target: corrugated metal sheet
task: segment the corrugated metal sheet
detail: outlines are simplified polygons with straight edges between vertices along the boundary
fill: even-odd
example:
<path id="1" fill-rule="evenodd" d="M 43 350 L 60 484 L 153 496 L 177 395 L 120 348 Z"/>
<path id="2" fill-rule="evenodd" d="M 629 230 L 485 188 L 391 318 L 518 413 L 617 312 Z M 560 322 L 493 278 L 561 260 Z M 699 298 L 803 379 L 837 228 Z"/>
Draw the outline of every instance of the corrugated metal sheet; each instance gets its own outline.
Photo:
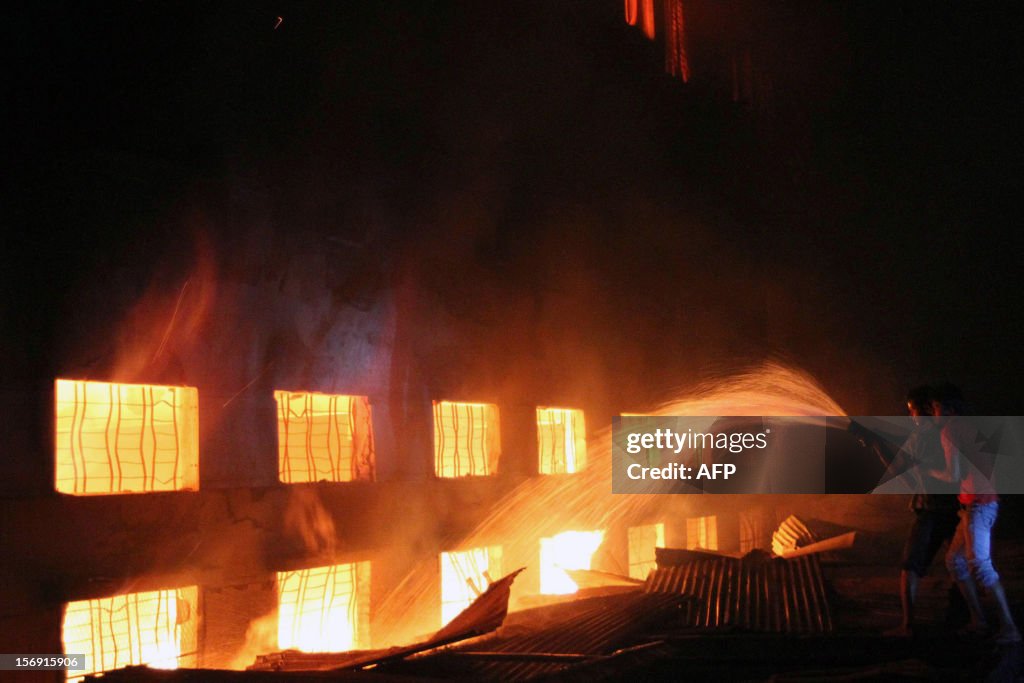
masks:
<path id="1" fill-rule="evenodd" d="M 683 605 L 690 601 L 678 594 L 647 594 L 638 591 L 628 594 L 609 596 L 542 608 L 544 627 L 518 635 L 503 635 L 501 631 L 495 636 L 469 644 L 404 662 L 388 670 L 397 673 L 415 673 L 443 677 L 452 676 L 477 681 L 523 681 L 563 671 L 572 666 L 605 658 L 622 648 L 645 642 L 644 632 L 676 624 Z M 506 633 L 529 628 L 521 622 L 514 626 L 503 628 Z M 551 616 L 559 611 L 564 618 L 552 620 Z"/>
<path id="2" fill-rule="evenodd" d="M 772 550 L 775 555 L 782 556 L 800 547 L 814 543 L 817 539 L 804 522 L 795 516 L 791 515 L 784 520 L 773 534 L 772 541 Z"/>
<path id="3" fill-rule="evenodd" d="M 815 554 L 791 559 L 770 558 L 766 553 L 755 551 L 742 558 L 694 553 L 690 559 L 672 567 L 660 567 L 649 574 L 644 590 L 648 593 L 677 593 L 694 596 L 699 600 L 687 610 L 686 621 L 693 628 L 735 627 L 752 631 L 794 633 L 825 633 L 834 630 L 831 611 L 819 560 Z"/>

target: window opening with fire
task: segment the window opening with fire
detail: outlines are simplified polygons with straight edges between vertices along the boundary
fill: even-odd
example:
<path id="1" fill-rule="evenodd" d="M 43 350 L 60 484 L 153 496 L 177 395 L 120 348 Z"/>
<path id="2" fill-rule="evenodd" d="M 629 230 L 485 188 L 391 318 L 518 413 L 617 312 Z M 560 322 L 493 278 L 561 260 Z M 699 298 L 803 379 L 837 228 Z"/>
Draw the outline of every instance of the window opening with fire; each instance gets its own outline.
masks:
<path id="1" fill-rule="evenodd" d="M 496 473 L 500 451 L 500 437 L 497 405 L 490 404 L 435 401 L 433 405 L 434 417 L 435 473 L 437 477 L 450 478 L 465 476 L 484 476 Z"/>
<path id="2" fill-rule="evenodd" d="M 198 587 L 190 587 L 134 593 L 67 603 L 62 626 L 62 637 L 65 654 L 84 654 L 86 669 L 67 672 L 69 680 L 80 680 L 86 675 L 137 665 L 168 669 L 196 666 Z"/>
<path id="3" fill-rule="evenodd" d="M 540 538 L 540 593 L 545 594 L 569 594 L 577 592 L 578 586 L 564 570 L 590 570 L 594 554 L 604 539 L 604 531 L 566 531 L 552 537 Z"/>
<path id="4" fill-rule="evenodd" d="M 125 384 L 59 379 L 55 383 L 55 487 L 58 492 L 76 495 L 94 495 L 198 489 L 198 391 L 191 387 Z"/>
<path id="5" fill-rule="evenodd" d="M 279 479 L 285 483 L 296 483 L 326 481 L 339 482 L 375 479 L 375 457 L 371 410 L 368 398 L 364 396 L 336 395 L 278 390 L 274 392 L 278 415 Z"/>
<path id="6" fill-rule="evenodd" d="M 582 410 L 553 408 L 537 408 L 537 426 L 539 457 L 539 473 L 546 474 L 574 473 L 582 470 L 586 462 L 586 448 L 584 415 Z"/>
<path id="7" fill-rule="evenodd" d="M 344 564 L 304 569 L 277 573 L 279 606 L 278 615 L 278 648 L 283 649 L 295 649 L 305 652 L 336 652 L 369 647 L 370 562 Z"/>
<path id="8" fill-rule="evenodd" d="M 665 547 L 665 526 L 663 523 L 628 528 L 628 543 L 629 577 L 643 580 L 647 578 L 648 573 L 657 567 L 655 548 L 660 547 Z"/>
<path id="9" fill-rule="evenodd" d="M 484 592 L 492 581 L 502 576 L 502 549 L 499 545 L 462 551 L 444 552 L 440 554 L 441 574 L 441 593 L 442 625 L 446 625 Z"/>
<path id="10" fill-rule="evenodd" d="M 717 525 L 717 520 L 716 516 L 703 516 L 705 517 L 689 518 L 687 520 L 686 549 L 718 550 Z"/>
<path id="11" fill-rule="evenodd" d="M 775 526 L 769 522 L 769 517 L 762 509 L 754 509 L 741 512 L 739 519 L 739 538 L 740 552 L 745 554 L 757 548 L 767 548 L 772 546 L 772 537 Z"/>

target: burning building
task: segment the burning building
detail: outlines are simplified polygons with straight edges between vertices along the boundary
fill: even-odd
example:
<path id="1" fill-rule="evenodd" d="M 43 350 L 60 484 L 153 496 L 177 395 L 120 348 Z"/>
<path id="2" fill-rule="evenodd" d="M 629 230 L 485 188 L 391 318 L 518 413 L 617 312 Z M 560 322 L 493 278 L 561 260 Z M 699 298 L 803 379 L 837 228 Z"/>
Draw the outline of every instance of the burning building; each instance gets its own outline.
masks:
<path id="1" fill-rule="evenodd" d="M 32 573 L 7 570 L 25 592 L 18 622 L 39 625 L 23 632 L 26 649 L 45 641 L 60 651 L 85 655 L 90 666 L 69 676 L 133 667 L 222 669 L 252 666 L 329 668 L 342 665 L 337 653 L 390 647 L 447 625 L 510 569 L 525 567 L 511 593 L 512 610 L 549 609 L 582 590 L 589 599 L 642 585 L 665 619 L 680 613 L 684 628 L 832 632 L 834 619 L 818 554 L 766 565 L 757 555 L 770 549 L 784 558 L 821 538 L 796 519 L 769 536 L 783 515 L 795 511 L 848 524 L 882 544 L 893 528 L 887 518 L 903 500 L 887 497 L 872 503 L 854 498 L 611 495 L 608 431 L 584 432 L 586 410 L 438 400 L 422 406 L 422 434 L 388 434 L 375 395 L 326 393 L 324 385 L 304 391 L 274 389 L 260 401 L 229 394 L 222 404 L 242 400 L 269 408 L 248 418 L 273 423 L 242 430 L 277 436 L 258 471 L 277 473 L 271 484 L 224 487 L 205 484 L 203 443 L 217 443 L 202 425 L 204 394 L 195 387 L 57 379 L 52 388 L 52 495 L 7 500 L 12 532 L 32 528 L 31 514 L 66 531 L 35 541 L 25 536 Z M 699 414 L 731 405 L 739 412 L 840 413 L 809 377 L 779 366 L 766 366 L 657 409 L 662 413 Z M 403 452 L 379 445 L 426 442 L 418 477 L 388 461 Z M 673 595 L 698 596 L 679 613 L 664 610 Z M 878 561 L 880 550 L 861 543 L 858 561 Z M 31 588 L 40 570 L 57 581 Z M 641 607 L 627 601 L 618 620 Z M 517 438 L 500 421 L 512 418 Z M 61 564 L 68 553 L 77 558 L 73 566 Z M 829 573 L 840 581 L 848 568 Z M 822 547 L 829 552 L 853 541 Z M 283 659 L 260 659 L 277 651 Z M 238 430 L 218 421 L 216 429 Z"/>
<path id="2" fill-rule="evenodd" d="M 647 411 L 724 415 L 887 413 L 928 364 L 958 368 L 1003 400 L 1002 372 L 952 362 L 949 349 L 919 343 L 946 315 L 901 297 L 879 313 L 891 290 L 879 274 L 901 273 L 896 289 L 927 280 L 935 263 L 984 277 L 1004 297 L 1007 249 L 965 267 L 937 246 L 920 258 L 905 255 L 934 229 L 926 217 L 949 213 L 899 153 L 891 170 L 860 156 L 919 112 L 877 120 L 876 83 L 850 70 L 903 78 L 873 61 L 918 56 L 914 48 L 873 43 L 878 22 L 867 10 L 632 0 L 622 3 L 523 3 L 517 7 L 393 2 L 261 18 L 254 9 L 183 14 L 142 7 L 34 20 L 55 29 L 44 53 L 23 45 L 40 76 L 27 86 L 44 102 L 74 102 L 75 117 L 20 112 L 14 217 L 26 219 L 4 254 L 2 422 L 0 652 L 82 653 L 90 664 L 79 676 L 131 666 L 243 670 L 265 655 L 296 650 L 310 659 L 414 643 L 444 627 L 496 584 L 509 591 L 511 633 L 431 661 L 427 674 L 504 677 L 509 658 L 534 659 L 526 677 L 586 664 L 640 644 L 631 655 L 675 661 L 696 655 L 678 644 L 726 627 L 767 637 L 874 628 L 896 609 L 890 576 L 908 520 L 901 497 L 614 496 L 608 480 L 611 417 Z M 958 336 L 958 354 L 984 347 L 1013 363 L 1014 304 L 997 326 L 960 301 L 964 325 L 985 334 Z M 845 556 L 785 553 L 853 530 L 859 540 Z M 774 534 L 791 513 L 808 521 L 808 534 L 770 557 Z M 667 624 L 687 632 L 667 644 L 640 639 Z M 858 595 L 863 624 L 853 624 L 838 595 Z M 845 280 L 835 274 L 854 261 L 872 276 Z M 919 222 L 895 245 L 891 221 Z M 848 234 L 879 248 L 867 260 Z M 711 644 L 707 656 L 726 660 L 729 645 Z M 934 612 L 939 579 L 925 585 Z M 776 669 L 797 668 L 796 651 Z"/>

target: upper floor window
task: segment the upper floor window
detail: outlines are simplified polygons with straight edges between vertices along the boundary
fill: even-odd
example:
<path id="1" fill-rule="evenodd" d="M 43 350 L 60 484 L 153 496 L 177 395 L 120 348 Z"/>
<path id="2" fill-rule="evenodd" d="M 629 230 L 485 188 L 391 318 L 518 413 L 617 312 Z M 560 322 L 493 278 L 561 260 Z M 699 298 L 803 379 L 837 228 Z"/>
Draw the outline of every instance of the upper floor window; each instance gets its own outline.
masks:
<path id="1" fill-rule="evenodd" d="M 198 461 L 198 391 L 192 387 L 122 384 L 91 381 L 58 379 L 55 384 L 55 487 L 58 492 L 79 495 L 90 495 L 198 489 L 199 484 Z"/>
<path id="2" fill-rule="evenodd" d="M 435 473 L 439 477 L 449 478 L 465 476 L 484 476 L 496 473 L 500 449 L 500 437 L 497 406 L 491 404 L 437 401 L 433 402 L 434 418 Z"/>
<path id="3" fill-rule="evenodd" d="M 586 449 L 584 416 L 582 410 L 555 408 L 537 408 L 537 424 L 539 463 L 539 473 L 544 474 L 573 473 L 582 470 L 586 462 Z"/>
<path id="4" fill-rule="evenodd" d="M 278 414 L 279 479 L 286 483 L 327 481 L 338 482 L 357 480 L 373 480 L 375 476 L 375 457 L 370 404 L 366 396 L 335 395 L 307 392 L 279 391 L 274 392 Z"/>

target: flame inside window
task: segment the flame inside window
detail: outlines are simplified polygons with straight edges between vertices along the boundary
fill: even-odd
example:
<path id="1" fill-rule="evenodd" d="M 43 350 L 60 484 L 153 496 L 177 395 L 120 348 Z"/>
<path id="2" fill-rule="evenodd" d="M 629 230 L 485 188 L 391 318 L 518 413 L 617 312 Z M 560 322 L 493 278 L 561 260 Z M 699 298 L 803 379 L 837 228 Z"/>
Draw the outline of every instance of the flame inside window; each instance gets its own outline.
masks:
<path id="1" fill-rule="evenodd" d="M 370 405 L 366 396 L 333 395 L 305 392 L 274 391 L 278 412 L 279 477 L 285 483 L 328 481 L 374 480 L 375 476 L 375 458 Z"/>
<path id="2" fill-rule="evenodd" d="M 85 675 L 141 664 L 156 668 L 174 669 L 180 666 L 192 667 L 196 666 L 196 610 L 198 591 L 196 585 L 185 588 L 134 593 L 104 598 L 71 602 L 66 605 L 62 633 L 65 653 L 84 654 L 87 669 L 69 672 L 69 680 L 80 680 Z"/>
<path id="3" fill-rule="evenodd" d="M 500 546 L 494 546 L 461 551 L 441 553 L 442 625 L 446 624 L 471 604 L 480 594 L 484 592 L 492 580 L 501 576 L 502 551 Z"/>
<path id="4" fill-rule="evenodd" d="M 537 408 L 538 447 L 539 451 L 539 470 L 541 474 L 575 473 L 582 470 L 586 461 L 586 449 L 584 416 L 582 410 L 551 408 Z"/>
<path id="5" fill-rule="evenodd" d="M 645 580 L 650 571 L 656 568 L 655 547 L 665 547 L 665 528 L 663 523 L 628 528 L 629 575 L 634 578 Z"/>
<path id="6" fill-rule="evenodd" d="M 55 384 L 55 486 L 58 492 L 79 495 L 166 491 L 198 488 L 198 391 L 191 387 L 121 384 L 87 381 L 58 379 Z"/>
<path id="7" fill-rule="evenodd" d="M 741 511 L 739 518 L 739 538 L 740 552 L 745 554 L 756 548 L 770 547 L 772 543 L 773 529 L 766 518 L 763 510 L 756 508 Z"/>
<path id="8" fill-rule="evenodd" d="M 500 452 L 500 437 L 497 405 L 487 404 L 434 401 L 435 473 L 437 477 L 450 478 L 465 476 L 484 476 L 495 473 Z"/>
<path id="9" fill-rule="evenodd" d="M 545 594 L 568 594 L 577 592 L 578 587 L 564 570 L 590 569 L 593 555 L 604 539 L 604 531 L 567 531 L 552 537 L 540 539 L 540 593 Z"/>
<path id="10" fill-rule="evenodd" d="M 296 649 L 306 652 L 339 652 L 369 646 L 369 610 L 370 562 L 360 562 L 277 573 L 279 604 L 278 629 L 278 646 L 282 649 Z"/>
<path id="11" fill-rule="evenodd" d="M 718 550 L 717 527 L 717 520 L 716 516 L 704 516 L 706 517 L 687 518 L 687 528 L 686 545 L 687 549 Z"/>

